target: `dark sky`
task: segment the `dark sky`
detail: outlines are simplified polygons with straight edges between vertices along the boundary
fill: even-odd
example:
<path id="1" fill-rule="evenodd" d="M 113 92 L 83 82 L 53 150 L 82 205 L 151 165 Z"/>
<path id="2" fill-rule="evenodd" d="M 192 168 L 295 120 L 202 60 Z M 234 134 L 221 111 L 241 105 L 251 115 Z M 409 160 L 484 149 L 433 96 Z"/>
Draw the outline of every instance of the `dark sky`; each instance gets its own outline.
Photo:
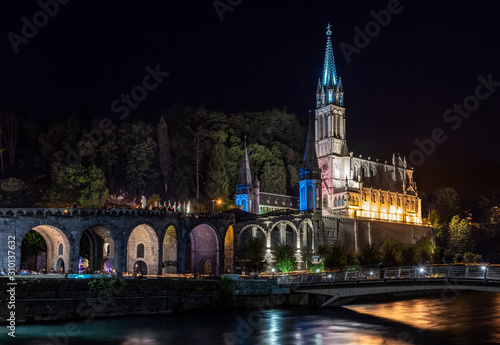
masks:
<path id="1" fill-rule="evenodd" d="M 22 36 L 23 16 L 33 23 L 33 15 L 42 9 L 36 1 L 5 0 L 0 6 L 0 106 L 17 105 L 28 109 L 32 117 L 50 119 L 59 114 L 69 114 L 84 106 L 97 116 L 111 116 L 111 102 L 141 83 L 148 65 L 170 73 L 138 106 L 138 110 L 166 110 L 174 104 L 203 105 L 211 110 L 220 110 L 229 114 L 242 109 L 255 110 L 286 107 L 288 112 L 295 113 L 305 123 L 308 109 L 315 107 L 315 88 L 323 67 L 327 22 L 331 23 L 337 73 L 344 81 L 348 144 L 353 153 L 389 161 L 393 152 L 409 155 L 416 147 L 414 141 L 428 139 L 435 128 L 442 128 L 447 137 L 423 163 L 416 167 L 417 177 L 426 190 L 447 181 L 489 190 L 500 187 L 497 168 L 500 163 L 499 140 L 500 87 L 486 99 L 453 131 L 455 121 L 445 122 L 442 114 L 471 95 L 473 99 L 479 76 L 500 81 L 500 26 L 497 21 L 500 5 L 495 1 L 444 1 L 404 0 L 397 7 L 400 12 L 391 16 L 390 23 L 381 29 L 358 54 L 351 54 L 349 63 L 340 48 L 340 43 L 354 45 L 355 26 L 365 32 L 365 26 L 374 19 L 371 12 L 385 10 L 395 1 L 289 1 L 221 0 L 220 3 L 236 4 L 220 18 L 211 1 L 68 1 L 25 43 L 19 44 L 17 55 L 9 41 L 9 32 Z"/>

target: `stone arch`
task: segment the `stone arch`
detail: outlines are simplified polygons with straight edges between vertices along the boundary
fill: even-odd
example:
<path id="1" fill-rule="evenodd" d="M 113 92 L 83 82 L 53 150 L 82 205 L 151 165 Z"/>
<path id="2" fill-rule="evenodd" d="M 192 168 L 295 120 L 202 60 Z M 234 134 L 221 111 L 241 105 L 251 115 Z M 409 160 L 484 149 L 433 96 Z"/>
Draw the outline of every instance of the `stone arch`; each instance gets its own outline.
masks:
<path id="1" fill-rule="evenodd" d="M 313 250 L 312 249 L 313 224 L 311 220 L 312 219 L 307 218 L 302 220 L 299 224 L 297 228 L 299 229 L 300 233 L 299 238 L 300 236 L 300 240 L 301 250 L 304 252 Z"/>
<path id="2" fill-rule="evenodd" d="M 175 228 L 172 224 L 166 228 L 165 234 L 163 238 L 162 253 L 163 253 L 162 258 L 162 273 L 166 274 L 171 273 L 177 273 L 177 252 L 178 248 L 177 233 Z"/>
<path id="3" fill-rule="evenodd" d="M 246 257 L 247 251 L 248 250 L 247 245 L 249 239 L 253 236 L 262 239 L 267 242 L 267 234 L 265 230 L 260 225 L 256 224 L 250 224 L 243 227 L 240 231 L 238 235 L 238 240 L 236 244 L 237 253 L 236 260 L 238 266 L 243 268 L 243 261 Z"/>
<path id="4" fill-rule="evenodd" d="M 220 242 L 217 232 L 211 225 L 205 224 L 198 225 L 191 231 L 186 239 L 186 273 L 198 274 L 203 272 L 203 264 L 206 259 L 210 260 L 211 266 L 211 274 L 219 274 L 220 270 L 219 262 Z"/>
<path id="5" fill-rule="evenodd" d="M 234 259 L 235 247 L 234 234 L 234 230 L 232 225 L 230 225 L 227 230 L 226 233 L 224 243 L 224 273 L 234 273 Z"/>
<path id="6" fill-rule="evenodd" d="M 134 264 L 133 268 L 133 272 L 137 274 L 143 275 L 147 275 L 148 273 L 148 267 L 147 262 L 141 259 L 138 259 Z"/>
<path id="7" fill-rule="evenodd" d="M 94 271 L 109 271 L 114 268 L 116 263 L 114 239 L 111 235 L 111 232 L 107 225 L 99 223 L 90 226 L 84 230 L 80 238 L 80 244 L 79 248 L 81 251 L 81 241 L 86 235 L 90 243 L 89 262 L 89 270 Z M 79 252 L 80 262 L 84 253 Z"/>
<path id="8" fill-rule="evenodd" d="M 212 264 L 210 260 L 211 259 L 206 258 L 204 259 L 203 260 L 201 266 L 201 272 L 202 274 L 207 275 L 212 274 Z"/>
<path id="9" fill-rule="evenodd" d="M 62 257 L 60 257 L 57 261 L 55 270 L 57 274 L 58 273 L 65 273 L 65 265 L 64 261 Z"/>
<path id="10" fill-rule="evenodd" d="M 293 223 L 289 221 L 285 220 L 281 220 L 272 225 L 269 231 L 270 241 L 270 246 L 271 250 L 279 250 L 280 245 L 287 244 L 291 246 L 292 248 L 297 249 L 297 229 Z"/>
<path id="11" fill-rule="evenodd" d="M 61 266 L 64 268 L 65 272 L 72 269 L 67 265 L 70 261 L 70 242 L 65 234 L 64 229 L 56 226 L 57 224 L 52 225 L 40 223 L 38 224 L 34 223 L 30 228 L 18 233 L 20 241 L 19 246 L 21 246 L 22 240 L 27 233 L 31 230 L 35 231 L 41 235 L 45 241 L 47 246 L 46 259 L 47 272 L 53 271 L 59 272 L 58 267 L 60 270 L 61 263 L 65 263 Z M 61 247 L 63 253 L 59 255 Z M 20 257 L 19 260 L 18 265 L 20 265 L 21 259 Z M 22 253 L 20 249 L 18 253 Z"/>
<path id="12" fill-rule="evenodd" d="M 241 247 L 247 241 L 244 241 L 244 237 L 246 237 L 247 240 L 249 236 L 245 236 L 246 235 L 244 234 L 249 232 L 248 230 L 250 230 L 254 228 L 261 231 L 263 236 L 257 236 L 260 237 L 266 237 L 266 232 L 264 228 L 257 224 L 249 224 L 242 228 L 238 235 L 238 247 Z M 259 233 L 257 230 L 255 234 Z M 250 237 L 252 235 L 250 232 Z"/>
<path id="13" fill-rule="evenodd" d="M 134 272 L 136 261 L 144 261 L 147 266 L 147 273 L 154 275 L 158 274 L 158 267 L 159 251 L 158 238 L 155 231 L 148 224 L 140 224 L 133 229 L 128 238 L 127 245 L 127 272 Z M 144 243 L 144 258 L 137 258 L 137 243 Z"/>

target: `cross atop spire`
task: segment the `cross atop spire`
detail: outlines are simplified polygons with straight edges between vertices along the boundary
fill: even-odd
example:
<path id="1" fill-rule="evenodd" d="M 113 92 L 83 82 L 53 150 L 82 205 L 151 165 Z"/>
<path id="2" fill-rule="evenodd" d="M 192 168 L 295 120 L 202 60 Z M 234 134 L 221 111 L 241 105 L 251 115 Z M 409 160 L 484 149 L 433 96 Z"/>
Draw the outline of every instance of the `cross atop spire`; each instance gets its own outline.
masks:
<path id="1" fill-rule="evenodd" d="M 322 85 L 328 87 L 332 86 L 337 85 L 337 78 L 333 50 L 331 39 L 331 25 L 328 23 L 326 34 L 327 36 L 327 43 L 326 47 L 324 67 Z"/>

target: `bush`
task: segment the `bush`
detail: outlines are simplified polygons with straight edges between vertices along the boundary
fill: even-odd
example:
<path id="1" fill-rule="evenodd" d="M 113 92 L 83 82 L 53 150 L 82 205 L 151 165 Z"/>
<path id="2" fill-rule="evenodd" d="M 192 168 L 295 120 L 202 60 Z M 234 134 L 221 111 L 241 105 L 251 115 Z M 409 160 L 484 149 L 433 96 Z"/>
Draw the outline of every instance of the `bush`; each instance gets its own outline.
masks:
<path id="1" fill-rule="evenodd" d="M 296 263 L 297 265 L 296 259 L 295 252 L 290 245 L 285 244 L 285 245 L 280 246 L 276 256 L 276 265 L 279 270 L 284 273 L 288 273 L 296 268 Z"/>
<path id="2" fill-rule="evenodd" d="M 126 284 L 123 280 L 119 280 L 116 276 L 103 276 L 99 279 L 95 279 L 89 282 L 88 286 L 90 290 L 96 292 L 100 292 L 105 295 L 109 296 L 110 295 L 117 296 L 121 295 L 124 289 Z"/>

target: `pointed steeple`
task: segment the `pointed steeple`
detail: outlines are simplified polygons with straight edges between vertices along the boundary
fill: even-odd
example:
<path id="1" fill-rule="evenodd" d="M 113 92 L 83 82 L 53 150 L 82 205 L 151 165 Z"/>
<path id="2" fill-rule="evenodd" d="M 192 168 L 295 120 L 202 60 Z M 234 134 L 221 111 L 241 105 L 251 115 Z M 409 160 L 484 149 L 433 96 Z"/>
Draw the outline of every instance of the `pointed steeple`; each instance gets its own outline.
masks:
<path id="1" fill-rule="evenodd" d="M 332 33 L 330 29 L 331 27 L 330 23 L 328 23 L 326 34 L 327 36 L 327 40 L 325 56 L 323 75 L 323 86 L 337 85 L 337 78 L 334 59 L 333 50 L 331 39 L 331 35 Z"/>
<path id="2" fill-rule="evenodd" d="M 319 168 L 318 161 L 315 144 L 315 137 L 312 117 L 310 114 L 308 132 L 305 150 L 304 155 L 302 169 L 311 169 L 313 176 L 308 176 L 309 179 L 314 178 L 318 178 L 319 172 Z"/>
<path id="3" fill-rule="evenodd" d="M 248 187 L 252 185 L 252 178 L 248 156 L 246 145 L 246 136 L 245 134 L 244 152 L 242 162 L 240 169 L 240 173 L 238 183 L 241 184 L 247 185 Z"/>
<path id="4" fill-rule="evenodd" d="M 317 99 L 317 108 L 330 104 L 334 104 L 343 106 L 343 90 L 340 85 L 340 78 L 337 76 L 336 71 L 331 35 L 332 33 L 330 24 L 328 24 L 326 33 L 327 39 L 323 73 L 320 79 L 321 86 L 321 90 L 317 89 L 316 99 Z"/>

